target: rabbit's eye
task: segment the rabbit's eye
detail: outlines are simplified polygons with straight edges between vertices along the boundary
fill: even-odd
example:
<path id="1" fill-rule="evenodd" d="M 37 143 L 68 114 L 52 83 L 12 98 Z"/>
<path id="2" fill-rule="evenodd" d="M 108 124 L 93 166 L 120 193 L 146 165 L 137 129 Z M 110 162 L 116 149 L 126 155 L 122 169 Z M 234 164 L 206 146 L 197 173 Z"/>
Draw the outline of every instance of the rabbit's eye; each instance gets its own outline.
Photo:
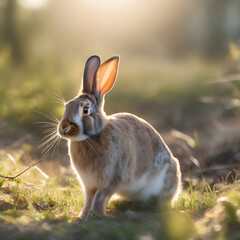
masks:
<path id="1" fill-rule="evenodd" d="M 89 113 L 89 108 L 88 107 L 84 107 L 82 111 L 82 114 L 85 115 Z"/>

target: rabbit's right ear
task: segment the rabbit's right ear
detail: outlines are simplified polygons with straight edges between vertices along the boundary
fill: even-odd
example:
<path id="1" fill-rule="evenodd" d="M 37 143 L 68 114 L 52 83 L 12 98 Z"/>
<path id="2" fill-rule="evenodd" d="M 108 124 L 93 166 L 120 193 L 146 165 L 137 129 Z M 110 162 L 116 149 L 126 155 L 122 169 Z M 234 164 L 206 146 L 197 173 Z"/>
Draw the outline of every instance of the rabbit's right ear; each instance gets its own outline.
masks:
<path id="1" fill-rule="evenodd" d="M 104 95 L 111 90 L 115 82 L 117 76 L 119 61 L 119 56 L 113 56 L 102 64 L 98 69 L 96 73 L 96 90 L 103 95 Z"/>
<path id="2" fill-rule="evenodd" d="M 93 92 L 93 88 L 95 84 L 94 85 L 95 77 L 96 72 L 100 65 L 100 57 L 96 55 L 93 55 L 88 59 L 86 63 L 84 72 L 83 81 L 82 92 L 88 93 Z"/>

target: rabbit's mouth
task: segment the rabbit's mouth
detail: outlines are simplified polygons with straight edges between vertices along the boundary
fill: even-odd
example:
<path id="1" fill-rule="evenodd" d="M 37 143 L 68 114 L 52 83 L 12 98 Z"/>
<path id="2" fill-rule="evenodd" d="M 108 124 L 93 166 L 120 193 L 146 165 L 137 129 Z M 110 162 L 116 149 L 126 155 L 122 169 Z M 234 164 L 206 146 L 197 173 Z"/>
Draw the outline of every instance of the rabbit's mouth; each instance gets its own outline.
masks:
<path id="1" fill-rule="evenodd" d="M 63 138 L 68 138 L 66 139 L 71 138 L 69 139 L 74 138 L 80 135 L 80 130 L 78 126 L 77 125 L 77 124 L 70 122 L 67 120 L 62 120 L 58 126 L 58 131 L 59 135 Z"/>

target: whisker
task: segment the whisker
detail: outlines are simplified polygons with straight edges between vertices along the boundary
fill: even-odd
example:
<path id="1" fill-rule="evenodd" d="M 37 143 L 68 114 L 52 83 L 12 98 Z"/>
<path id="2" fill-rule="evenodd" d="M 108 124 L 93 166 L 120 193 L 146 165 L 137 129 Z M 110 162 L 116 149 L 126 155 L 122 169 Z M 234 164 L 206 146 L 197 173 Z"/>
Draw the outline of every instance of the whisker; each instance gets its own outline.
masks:
<path id="1" fill-rule="evenodd" d="M 66 102 L 63 96 L 59 90 L 59 93 L 55 93 L 55 95 L 60 101 L 61 99 L 61 102 L 65 104 Z"/>
<path id="2" fill-rule="evenodd" d="M 40 147 L 45 145 L 44 144 L 44 143 L 48 143 L 51 139 L 57 136 L 57 133 L 55 132 L 51 132 L 53 133 L 50 133 L 43 138 L 40 142 L 41 143 Z"/>
<path id="3" fill-rule="evenodd" d="M 58 90 L 58 96 L 59 96 L 66 102 L 63 96 L 63 95 L 58 87 L 55 88 Z"/>
<path id="4" fill-rule="evenodd" d="M 50 143 L 44 150 L 45 154 L 44 152 L 44 157 L 48 155 L 49 152 L 56 143 L 58 139 L 59 138 L 56 138 L 52 139 L 52 141 Z"/>
<path id="5" fill-rule="evenodd" d="M 38 149 L 39 149 L 46 148 L 47 147 L 47 143 L 48 145 L 52 140 L 56 138 L 58 136 L 55 134 L 51 136 L 41 142 L 40 143 L 38 147 Z M 41 151 L 43 152 L 44 150 L 44 149 Z"/>
<path id="6" fill-rule="evenodd" d="M 46 151 L 49 153 L 51 152 L 49 151 L 53 149 L 54 151 L 54 146 L 56 145 L 58 138 L 54 138 L 52 142 L 50 144 Z M 53 154 L 53 153 L 53 150 L 50 156 L 51 158 Z"/>
<path id="7" fill-rule="evenodd" d="M 39 144 L 38 149 L 42 149 L 42 155 L 41 159 L 44 160 L 49 156 L 51 150 L 53 150 L 52 154 L 51 152 L 51 157 L 52 157 L 57 148 L 58 146 L 59 148 L 60 141 L 61 139 L 59 135 L 58 136 L 57 128 L 60 121 L 57 118 L 53 113 L 48 114 L 40 112 L 36 112 L 42 115 L 47 119 L 51 121 L 50 122 L 46 121 L 43 121 L 35 122 L 35 124 L 42 124 L 42 126 L 44 129 L 43 133 L 46 134 L 39 142 Z M 53 96 L 53 95 L 51 96 L 57 99 L 63 103 L 65 103 L 61 97 Z"/>
<path id="8" fill-rule="evenodd" d="M 55 123 L 51 122 L 35 122 L 32 124 L 42 124 L 47 125 L 56 126 L 58 125 L 54 122 Z"/>
<path id="9" fill-rule="evenodd" d="M 59 152 L 59 148 L 61 140 L 61 137 L 58 137 L 57 148 L 58 159 L 59 157 L 60 159 Z"/>
<path id="10" fill-rule="evenodd" d="M 55 120 L 59 123 L 60 122 L 58 118 L 52 113 L 50 113 Z"/>
<path id="11" fill-rule="evenodd" d="M 66 103 L 66 102 L 62 96 L 63 95 L 58 95 L 56 92 L 54 96 L 54 94 L 50 94 L 49 92 L 44 92 L 51 97 L 57 101 L 55 102 L 65 105 Z"/>
<path id="12" fill-rule="evenodd" d="M 58 135 L 57 134 L 57 131 L 51 131 L 51 132 L 43 137 L 40 141 L 40 142 L 44 140 L 45 140 L 50 137 L 54 134 Z"/>
<path id="13" fill-rule="evenodd" d="M 55 138 L 57 137 L 57 136 L 56 132 L 55 134 L 51 134 L 51 135 L 44 139 L 42 140 L 45 141 L 41 143 L 38 147 L 39 149 L 43 147 L 50 142 Z"/>
<path id="14" fill-rule="evenodd" d="M 65 105 L 67 101 L 65 100 L 62 94 L 58 88 L 58 93 L 56 93 L 56 95 L 61 101 L 62 99 L 62 101 Z"/>
<path id="15" fill-rule="evenodd" d="M 44 133 L 49 133 L 56 132 L 57 134 L 57 129 L 53 127 L 52 128 L 48 128 L 42 132 L 42 133 L 46 134 Z"/>
<path id="16" fill-rule="evenodd" d="M 48 155 L 48 151 L 46 151 L 41 158 L 41 159 L 45 160 Z"/>
<path id="17" fill-rule="evenodd" d="M 52 157 L 55 152 L 58 145 L 58 143 L 60 138 L 61 137 L 57 136 L 57 139 L 54 145 L 53 150 L 51 156 Z"/>
<path id="18" fill-rule="evenodd" d="M 35 111 L 38 113 L 42 115 L 47 118 L 47 119 L 53 121 L 51 122 L 59 123 L 59 120 L 51 113 L 50 112 L 51 115 L 46 114 L 41 112 Z"/>

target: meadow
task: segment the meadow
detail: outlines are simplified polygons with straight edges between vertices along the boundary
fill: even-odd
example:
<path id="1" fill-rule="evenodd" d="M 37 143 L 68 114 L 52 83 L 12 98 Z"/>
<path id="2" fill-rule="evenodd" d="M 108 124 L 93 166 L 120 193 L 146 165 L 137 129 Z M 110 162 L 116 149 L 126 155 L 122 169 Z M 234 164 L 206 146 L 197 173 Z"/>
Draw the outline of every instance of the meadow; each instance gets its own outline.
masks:
<path id="1" fill-rule="evenodd" d="M 240 64 L 240 20 L 240 5 L 238 1 L 230 0 L 192 1 L 180 0 L 175 2 L 154 0 L 150 2 L 130 0 L 67 1 L 61 0 L 2 0 L 0 4 L 0 240 L 41 239 L 87 239 L 91 240 L 108 239 L 169 240 L 182 239 L 218 239 L 227 240 L 240 239 L 240 143 Z M 179 159 L 182 175 L 182 191 L 178 200 L 170 207 L 157 208 L 155 203 L 128 202 L 119 200 L 115 195 L 109 203 L 106 217 L 79 220 L 78 215 L 83 205 L 84 197 L 81 187 L 71 168 L 65 140 L 50 142 L 48 140 L 65 110 L 61 100 L 68 101 L 78 94 L 81 84 L 86 59 L 93 54 L 99 55 L 103 61 L 116 54 L 120 55 L 120 65 L 117 81 L 111 92 L 106 95 L 105 111 L 108 115 L 119 112 L 129 112 L 145 119 L 159 132 L 175 156 Z"/>
<path id="2" fill-rule="evenodd" d="M 107 213 L 108 216 L 103 218 L 93 218 L 86 220 L 78 220 L 79 211 L 83 205 L 83 194 L 80 186 L 75 176 L 70 172 L 66 170 L 61 172 L 61 177 L 58 175 L 48 175 L 39 168 L 35 166 L 17 178 L 13 179 L 1 179 L 0 212 L 1 210 L 0 221 L 1 239 L 121 239 L 238 239 L 240 219 L 239 211 L 240 207 L 239 180 L 229 184 L 224 184 L 224 186 L 217 190 L 204 181 L 201 187 L 194 187 L 190 180 L 188 187 L 184 188 L 180 197 L 172 208 L 156 209 L 156 206 L 133 202 L 126 202 L 115 199 L 112 199 L 109 205 Z M 1 163 L 0 174 L 9 176 L 21 171 L 25 168 L 21 162 L 20 158 L 23 153 L 19 152 L 19 158 L 14 158 L 5 151 L 1 150 Z"/>
<path id="3" fill-rule="evenodd" d="M 180 197 L 171 208 L 157 209 L 154 204 L 144 204 L 137 202 L 126 202 L 113 198 L 108 206 L 107 217 L 101 218 L 95 218 L 79 221 L 78 215 L 83 205 L 84 198 L 81 187 L 70 167 L 65 141 L 55 148 L 39 148 L 39 140 L 47 135 L 45 126 L 43 122 L 50 122 L 52 114 L 60 118 L 65 108 L 58 101 L 62 95 L 74 95 L 73 89 L 59 85 L 59 90 L 53 89 L 57 81 L 62 82 L 58 76 L 49 83 L 49 73 L 38 75 L 39 71 L 21 72 L 16 78 L 16 72 L 9 71 L 6 57 L 2 63 L 1 68 L 6 80 L 11 78 L 11 84 L 1 85 L 2 124 L 0 162 L 0 175 L 14 179 L 0 178 L 0 230 L 2 239 L 32 239 L 34 234 L 34 239 L 190 239 L 238 239 L 240 222 L 240 205 L 238 161 L 239 147 L 237 134 L 238 118 L 238 109 L 233 103 L 238 98 L 239 85 L 235 81 L 212 83 L 219 76 L 214 76 L 214 72 L 203 63 L 198 70 L 189 71 L 189 79 L 183 80 L 178 73 L 154 76 L 158 79 L 166 79 L 154 93 L 154 79 L 152 85 L 145 87 L 145 76 L 137 77 L 138 85 L 134 80 L 125 88 L 128 78 L 120 75 L 120 81 L 115 85 L 116 93 L 106 97 L 106 112 L 128 111 L 137 114 L 151 122 L 161 133 L 175 155 L 179 158 L 183 177 L 182 183 L 183 187 Z M 224 131 L 214 129 L 212 122 L 220 121 Z M 29 168 L 25 173 L 21 172 L 44 157 L 44 161 Z M 180 82 L 173 85 L 173 80 L 177 74 Z M 19 82 L 19 78 L 24 78 L 24 85 Z M 231 109 L 225 106 L 232 103 Z M 21 88 L 20 92 L 15 90 Z M 192 63 L 187 62 L 186 66 Z"/>

